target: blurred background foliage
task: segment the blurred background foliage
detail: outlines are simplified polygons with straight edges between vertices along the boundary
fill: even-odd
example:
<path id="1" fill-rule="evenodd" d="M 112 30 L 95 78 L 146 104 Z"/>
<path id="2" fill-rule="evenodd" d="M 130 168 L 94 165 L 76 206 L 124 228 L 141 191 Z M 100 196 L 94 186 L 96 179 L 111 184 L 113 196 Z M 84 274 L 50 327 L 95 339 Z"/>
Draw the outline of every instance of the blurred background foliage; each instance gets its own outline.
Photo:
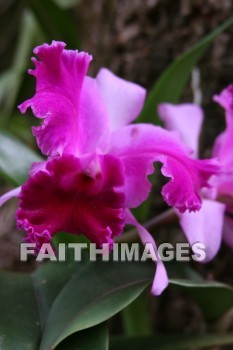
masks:
<path id="1" fill-rule="evenodd" d="M 32 48 L 44 42 L 51 42 L 51 40 L 63 40 L 71 47 L 78 47 L 77 30 L 74 19 L 68 11 L 69 8 L 77 4 L 77 1 L 61 1 L 46 0 L 38 1 L 34 0 L 20 1 L 6 1 L 2 1 L 0 17 L 2 26 L 1 31 L 2 35 L 0 57 L 2 63 L 0 81 L 1 126 L 8 129 L 25 141 L 29 142 L 33 142 L 29 128 L 31 120 L 26 120 L 26 118 L 18 118 L 17 103 L 30 95 L 34 85 L 33 80 L 28 76 L 27 71 L 32 53 Z"/>
<path id="2" fill-rule="evenodd" d="M 69 48 L 83 49 L 92 53 L 94 57 L 90 70 L 90 74 L 95 74 L 101 66 L 106 66 L 122 77 L 137 82 L 150 89 L 161 73 L 174 59 L 189 48 L 205 35 L 229 18 L 232 11 L 232 2 L 228 0 L 219 1 L 215 0 L 200 1 L 184 0 L 175 1 L 163 0 L 128 1 L 106 0 L 93 1 L 89 0 L 1 0 L 0 7 L 1 30 L 0 47 L 0 87 L 1 125 L 5 126 L 22 139 L 28 142 L 33 142 L 27 126 L 33 122 L 27 118 L 18 118 L 17 104 L 32 94 L 34 83 L 34 79 L 27 75 L 27 69 L 31 65 L 29 59 L 32 54 L 32 48 L 36 45 L 56 39 L 65 41 Z M 198 66 L 201 78 L 200 84 L 206 116 L 205 122 L 207 126 L 202 140 L 203 148 L 208 152 L 215 136 L 224 126 L 224 122 L 219 110 L 214 109 L 211 99 L 214 92 L 218 91 L 228 83 L 232 65 L 231 49 L 232 45 L 232 28 L 218 36 Z M 186 100 L 192 100 L 192 87 L 188 85 L 182 97 Z M 213 109 L 216 117 L 212 118 Z"/>
<path id="3" fill-rule="evenodd" d="M 192 101 L 197 93 L 201 94 L 205 115 L 204 129 L 202 135 L 202 156 L 208 156 L 215 136 L 224 128 L 223 112 L 213 104 L 211 100 L 213 94 L 232 82 L 233 48 L 233 30 L 232 25 L 213 39 L 215 35 L 198 46 L 192 46 L 230 19 L 233 13 L 233 4 L 231 0 L 144 0 L 97 0 L 0 0 L 0 130 L 0 158 L 1 178 L 0 189 L 3 193 L 8 183 L 16 185 L 22 183 L 32 159 L 39 159 L 36 146 L 29 128 L 37 122 L 28 112 L 27 117 L 21 116 L 17 109 L 18 104 L 31 96 L 34 92 L 35 80 L 27 74 L 27 69 L 32 66 L 30 59 L 34 46 L 53 40 L 64 40 L 69 47 L 90 52 L 94 58 L 90 68 L 90 74 L 94 75 L 104 65 L 123 78 L 139 83 L 151 91 L 157 81 L 154 92 L 159 87 L 160 99 Z M 146 335 L 156 332 L 174 333 L 179 332 L 189 335 L 194 333 L 201 334 L 207 331 L 233 331 L 232 313 L 229 309 L 232 302 L 232 291 L 213 284 L 214 291 L 203 293 L 201 286 L 196 286 L 194 292 L 190 292 L 190 286 L 173 283 L 173 287 L 168 289 L 160 298 L 145 298 L 144 294 L 122 314 L 115 317 L 111 323 L 111 332 L 116 335 L 124 330 L 126 335 Z M 27 266 L 17 261 L 20 237 L 13 224 L 14 204 L 8 204 L 0 211 L 0 220 L 4 221 L 4 226 L 0 227 L 0 266 L 12 270 L 25 270 L 33 268 L 34 264 Z M 210 281 L 215 279 L 233 285 L 233 270 L 232 253 L 227 247 L 223 246 L 217 258 L 207 266 L 193 265 L 194 272 Z M 138 217 L 142 220 L 163 211 L 166 207 L 159 194 L 162 180 L 157 177 L 149 204 L 137 211 Z M 157 241 L 185 241 L 179 226 L 173 223 L 156 229 Z M 184 349 L 192 343 L 198 348 L 205 344 L 209 346 L 220 343 L 219 337 L 207 337 L 200 343 L 196 336 L 188 339 L 188 343 L 179 344 L 172 337 L 165 345 L 164 349 Z M 154 98 L 140 117 L 156 121 L 156 102 Z M 158 349 L 163 349 L 164 338 L 155 340 L 147 338 L 148 350 L 153 348 L 152 344 L 157 344 Z M 112 343 L 112 349 L 129 349 L 128 339 Z M 197 86 L 191 78 L 191 71 L 200 77 Z M 193 270 L 188 269 L 185 273 L 186 278 L 193 280 Z M 222 311 L 210 320 L 215 302 L 217 311 Z M 136 339 L 133 344 L 134 349 L 145 347 Z M 189 54 L 183 56 L 173 65 L 174 60 L 190 48 Z M 207 309 L 205 305 L 210 294 L 213 296 Z M 5 281 L 11 285 L 11 281 L 6 275 Z M 168 82 L 173 77 L 172 89 Z M 72 349 L 68 339 L 67 348 Z M 166 74 L 160 75 L 169 66 Z M 229 344 L 229 339 L 225 338 L 225 344 Z M 84 344 L 84 350 L 89 348 Z"/>

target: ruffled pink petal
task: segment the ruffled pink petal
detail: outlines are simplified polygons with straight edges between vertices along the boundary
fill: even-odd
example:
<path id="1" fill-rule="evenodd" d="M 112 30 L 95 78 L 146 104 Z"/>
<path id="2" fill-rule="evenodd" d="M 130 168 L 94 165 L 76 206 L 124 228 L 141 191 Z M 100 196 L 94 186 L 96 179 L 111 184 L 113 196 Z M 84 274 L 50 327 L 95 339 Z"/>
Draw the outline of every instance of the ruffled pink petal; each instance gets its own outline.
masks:
<path id="1" fill-rule="evenodd" d="M 0 197 L 0 207 L 6 202 L 11 199 L 15 197 L 18 197 L 21 191 L 21 186 L 19 187 L 14 189 L 1 196 Z"/>
<path id="2" fill-rule="evenodd" d="M 106 104 L 108 111 L 110 122 L 110 126 L 112 131 L 116 130 L 123 126 L 128 124 L 134 120 L 138 116 L 142 109 L 144 102 L 146 94 L 145 89 L 135 83 L 129 82 L 118 77 L 108 70 L 109 69 L 102 68 L 97 75 L 96 80 L 100 88 Z"/>
<path id="3" fill-rule="evenodd" d="M 219 172 L 219 167 L 216 160 L 194 160 L 189 158 L 187 148 L 174 135 L 173 133 L 152 125 L 140 124 L 125 127 L 118 131 L 114 132 L 112 136 L 110 153 L 120 158 L 125 166 L 125 182 L 126 206 L 130 208 L 136 207 L 147 198 L 151 186 L 146 177 L 153 171 L 152 165 L 155 160 L 163 163 L 162 171 L 163 175 L 170 178 L 167 184 L 163 187 L 162 192 L 164 199 L 170 206 L 174 206 L 182 212 L 187 209 L 191 211 L 199 210 L 201 206 L 200 189 L 205 186 L 208 187 L 208 181 L 211 175 Z"/>
<path id="4" fill-rule="evenodd" d="M 219 95 L 215 95 L 213 96 L 213 100 L 223 107 L 227 113 L 227 121 L 230 125 L 231 124 L 233 123 L 232 116 L 233 118 L 233 85 L 230 85 L 222 91 Z"/>
<path id="5" fill-rule="evenodd" d="M 26 184 L 22 186 L 22 190 L 20 196 L 19 208 L 17 212 L 17 223 L 19 228 L 27 231 L 27 240 L 41 244 L 50 240 L 53 235 L 60 231 L 63 231 L 75 234 L 85 234 L 91 241 L 96 243 L 100 246 L 104 243 L 112 243 L 114 236 L 118 235 L 122 232 L 124 224 L 124 196 L 122 189 L 124 182 L 121 162 L 112 156 L 107 155 L 99 157 L 87 166 L 84 167 L 81 160 L 71 155 L 65 155 L 46 162 L 46 167 L 30 176 Z"/>
<path id="6" fill-rule="evenodd" d="M 180 218 L 180 224 L 191 246 L 192 244 L 199 242 L 205 245 L 206 259 L 202 262 L 207 262 L 214 258 L 218 251 L 221 243 L 224 218 L 225 206 L 224 204 L 215 201 L 207 200 L 203 200 L 202 208 L 198 212 L 194 213 L 188 213 L 178 214 Z"/>
<path id="7" fill-rule="evenodd" d="M 154 295 L 160 295 L 168 285 L 168 278 L 166 270 L 164 265 L 162 261 L 159 256 L 155 242 L 153 238 L 150 234 L 135 218 L 129 210 L 127 210 L 126 215 L 126 223 L 135 226 L 137 230 L 141 240 L 143 244 L 150 243 L 153 247 L 154 250 L 156 254 L 157 259 L 156 266 L 156 270 L 154 278 L 152 285 L 151 293 Z"/>
<path id="8" fill-rule="evenodd" d="M 167 129 L 174 131 L 178 131 L 181 136 L 182 140 L 186 145 L 192 149 L 194 158 L 198 157 L 199 142 L 199 138 L 201 130 L 203 119 L 203 114 L 202 110 L 198 105 L 192 104 L 185 104 L 175 105 L 167 103 L 159 104 L 158 112 L 159 116 L 164 122 Z"/>
<path id="9" fill-rule="evenodd" d="M 214 100 L 220 104 L 225 110 L 226 116 L 226 130 L 222 133 L 219 136 L 216 140 L 213 151 L 213 156 L 218 158 L 221 164 L 222 169 L 221 174 L 216 180 L 216 184 L 218 191 L 220 195 L 229 195 L 233 196 L 233 151 L 232 153 L 233 145 L 233 84 L 225 89 L 218 95 L 214 95 Z"/>
<path id="10" fill-rule="evenodd" d="M 49 156 L 53 156 L 70 153 L 76 155 L 80 154 L 84 147 L 86 154 L 95 147 L 100 138 L 106 138 L 105 126 L 107 129 L 107 113 L 102 96 L 95 82 L 89 79 L 84 80 L 91 58 L 87 53 L 64 49 L 65 43 L 53 41 L 51 45 L 45 44 L 36 48 L 34 52 L 40 59 L 38 62 L 34 57 L 35 70 L 30 70 L 30 73 L 36 77 L 36 94 L 30 99 L 21 104 L 19 107 L 22 113 L 25 113 L 28 107 L 31 107 L 35 116 L 44 120 L 41 126 L 33 128 L 33 133 L 37 140 L 39 146 L 44 154 Z M 85 141 L 89 136 L 89 142 Z"/>

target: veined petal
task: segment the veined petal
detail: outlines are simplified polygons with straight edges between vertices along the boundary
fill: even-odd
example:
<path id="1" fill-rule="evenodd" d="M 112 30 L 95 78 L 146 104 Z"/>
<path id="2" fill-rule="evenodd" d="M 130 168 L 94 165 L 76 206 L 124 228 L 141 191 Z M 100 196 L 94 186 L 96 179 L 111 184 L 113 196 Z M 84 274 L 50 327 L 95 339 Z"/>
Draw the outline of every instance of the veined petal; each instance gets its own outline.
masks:
<path id="1" fill-rule="evenodd" d="M 183 141 L 186 145 L 192 149 L 194 158 L 198 157 L 199 142 L 199 138 L 203 121 L 203 112 L 201 108 L 197 105 L 193 104 L 185 104 L 175 105 L 167 103 L 159 104 L 158 112 L 159 116 L 164 122 L 167 129 L 174 131 L 178 131 Z"/>
<path id="2" fill-rule="evenodd" d="M 107 107 L 110 123 L 110 127 L 112 131 L 119 129 L 123 126 L 128 124 L 134 120 L 138 116 L 142 109 L 145 100 L 146 92 L 144 88 L 134 83 L 130 82 L 118 77 L 108 70 L 109 69 L 102 68 L 97 75 L 96 80 L 99 86 Z"/>
<path id="3" fill-rule="evenodd" d="M 83 154 L 91 152 L 105 151 L 109 143 L 110 134 L 109 123 L 107 108 L 98 85 L 95 79 L 88 77 L 86 77 L 84 81 L 83 87 L 80 98 L 79 128 L 79 136 L 77 141 L 79 153 Z"/>
<path id="4" fill-rule="evenodd" d="M 152 171 L 152 165 L 155 160 L 163 163 L 162 171 L 163 175 L 170 178 L 169 182 L 163 187 L 162 192 L 164 199 L 170 206 L 174 206 L 182 212 L 187 209 L 191 211 L 199 210 L 201 208 L 200 187 L 208 187 L 208 178 L 219 171 L 219 167 L 216 160 L 194 160 L 189 158 L 188 151 L 184 145 L 177 139 L 173 133 L 156 126 L 145 124 L 127 126 L 112 134 L 111 148 L 110 153 L 120 158 L 125 166 L 125 180 L 126 206 L 130 208 L 138 206 L 143 201 L 147 198 L 150 190 L 150 184 L 147 177 Z"/>
<path id="5" fill-rule="evenodd" d="M 85 148 L 85 153 L 89 152 L 98 144 L 99 138 L 105 139 L 108 127 L 107 112 L 103 99 L 93 79 L 85 78 L 88 67 L 92 57 L 86 53 L 72 50 L 65 50 L 65 43 L 53 41 L 51 45 L 45 44 L 36 48 L 33 52 L 41 59 L 38 61 L 34 58 L 35 69 L 28 72 L 36 77 L 36 94 L 30 99 L 21 104 L 19 108 L 24 114 L 29 106 L 36 117 L 44 119 L 41 126 L 33 128 L 33 133 L 41 150 L 45 155 L 54 156 L 68 153 L 76 155 L 83 153 Z M 89 137 L 89 143 L 85 142 L 87 137 Z M 83 132 L 84 128 L 86 133 Z"/>
<path id="6" fill-rule="evenodd" d="M 218 191 L 220 195 L 229 195 L 233 196 L 233 151 L 232 153 L 233 145 L 233 85 L 229 86 L 220 93 L 220 95 L 214 95 L 214 101 L 218 102 L 225 110 L 226 116 L 226 128 L 224 132 L 219 135 L 215 142 L 213 150 L 213 156 L 217 157 L 221 163 L 222 169 L 220 176 L 217 177 L 216 182 L 216 186 L 218 187 Z"/>
<path id="7" fill-rule="evenodd" d="M 34 172 L 29 178 L 27 182 L 21 189 L 19 208 L 17 212 L 17 221 L 19 228 L 26 230 L 27 234 L 27 240 L 41 244 L 48 241 L 55 234 L 60 231 L 63 231 L 75 234 L 85 234 L 91 241 L 96 243 L 100 246 L 104 243 L 112 243 L 114 236 L 118 235 L 122 232 L 124 224 L 124 195 L 122 188 L 124 181 L 121 162 L 111 155 L 99 156 L 97 160 L 88 167 L 83 165 L 81 160 L 71 155 L 65 155 L 46 162 L 45 169 Z"/>
<path id="8" fill-rule="evenodd" d="M 215 201 L 207 200 L 203 200 L 202 208 L 198 212 L 192 213 L 187 212 L 182 214 L 178 214 L 180 219 L 180 224 L 191 246 L 192 244 L 199 242 L 205 245 L 206 252 L 206 259 L 202 262 L 207 262 L 214 258 L 218 251 L 221 243 L 222 237 L 223 225 L 224 219 L 225 205 L 221 203 Z"/>
<path id="9" fill-rule="evenodd" d="M 159 256 L 155 242 L 153 238 L 149 232 L 138 222 L 129 210 L 127 210 L 126 213 L 126 223 L 135 226 L 142 242 L 144 244 L 150 243 L 152 245 L 156 255 L 157 259 L 156 266 L 156 270 L 154 278 L 152 285 L 151 293 L 154 295 L 160 295 L 168 285 L 168 278 L 166 270 L 164 265 L 162 261 Z"/>
<path id="10" fill-rule="evenodd" d="M 0 207 L 6 202 L 11 199 L 15 197 L 18 197 L 21 191 L 21 186 L 19 187 L 14 189 L 8 192 L 1 196 L 0 197 Z"/>

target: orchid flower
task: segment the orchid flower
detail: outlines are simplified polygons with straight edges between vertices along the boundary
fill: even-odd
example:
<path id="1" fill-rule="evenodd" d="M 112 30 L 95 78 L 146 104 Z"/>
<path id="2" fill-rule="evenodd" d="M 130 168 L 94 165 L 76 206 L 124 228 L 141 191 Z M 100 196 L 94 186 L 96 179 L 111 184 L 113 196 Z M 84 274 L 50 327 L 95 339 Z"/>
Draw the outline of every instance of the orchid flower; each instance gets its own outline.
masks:
<path id="1" fill-rule="evenodd" d="M 215 95 L 213 99 L 217 102 L 225 109 L 226 115 L 226 130 L 217 137 L 213 149 L 212 155 L 219 160 L 222 172 L 212 178 L 212 187 L 211 191 L 203 191 L 203 204 L 200 211 L 193 213 L 176 213 L 179 217 L 181 226 L 190 244 L 200 241 L 205 245 L 207 252 L 205 262 L 211 260 L 218 252 L 222 239 L 233 248 L 233 221 L 232 217 L 233 211 L 233 154 L 232 149 L 233 141 L 233 86 L 229 86 L 218 95 Z M 178 132 L 183 142 L 192 149 L 194 158 L 198 158 L 198 141 L 203 120 L 203 111 L 198 105 L 190 104 L 173 105 L 168 103 L 164 103 L 159 106 L 158 110 L 160 118 L 164 121 L 168 130 L 172 130 Z"/>
<path id="2" fill-rule="evenodd" d="M 23 114 L 30 107 L 35 116 L 42 120 L 41 126 L 33 127 L 32 132 L 41 151 L 48 158 L 43 162 L 33 164 L 27 181 L 22 187 L 2 197 L 2 203 L 13 196 L 18 196 L 19 204 L 16 216 L 18 228 L 26 231 L 26 241 L 35 242 L 39 247 L 45 242 L 49 242 L 57 232 L 64 231 L 77 235 L 82 233 L 100 246 L 106 243 L 112 244 L 115 238 L 123 232 L 125 224 L 130 224 L 136 227 L 143 242 L 150 241 L 154 242 L 151 236 L 136 220 L 130 211 L 147 199 L 151 188 L 147 176 L 153 173 L 153 163 L 157 161 L 162 163 L 162 174 L 170 179 L 162 190 L 163 199 L 171 206 L 175 206 L 180 212 L 200 210 L 201 206 L 200 191 L 202 187 L 209 187 L 208 179 L 219 172 L 219 166 L 216 160 L 195 160 L 189 157 L 189 149 L 178 139 L 176 134 L 150 124 L 132 124 L 142 109 L 146 93 L 145 89 L 136 84 L 121 79 L 106 69 L 101 69 L 95 79 L 85 75 L 92 57 L 86 53 L 65 49 L 65 43 L 53 41 L 51 45 L 45 44 L 36 48 L 33 53 L 40 59 L 32 58 L 35 69 L 28 72 L 36 78 L 36 92 L 34 96 L 20 105 L 19 109 Z M 162 261 L 158 261 L 155 279 L 152 288 L 152 293 L 159 295 L 169 282 Z"/>

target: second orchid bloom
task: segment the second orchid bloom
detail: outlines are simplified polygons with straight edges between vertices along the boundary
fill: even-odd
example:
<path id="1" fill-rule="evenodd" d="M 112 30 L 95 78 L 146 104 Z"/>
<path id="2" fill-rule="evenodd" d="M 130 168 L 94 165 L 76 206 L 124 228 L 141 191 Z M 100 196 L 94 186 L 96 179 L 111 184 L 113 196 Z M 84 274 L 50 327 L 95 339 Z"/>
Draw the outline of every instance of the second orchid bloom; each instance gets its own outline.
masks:
<path id="1" fill-rule="evenodd" d="M 213 99 L 217 102 L 225 109 L 226 119 L 226 130 L 217 137 L 213 147 L 212 156 L 218 159 L 221 167 L 221 172 L 210 180 L 212 185 L 211 191 L 202 191 L 203 201 L 202 208 L 197 213 L 182 213 L 176 212 L 180 220 L 180 224 L 184 231 L 191 245 L 198 241 L 202 242 L 206 248 L 206 262 L 210 260 L 215 256 L 219 249 L 222 239 L 233 249 L 233 151 L 233 86 L 229 86 L 220 93 L 220 95 L 215 95 Z M 203 111 L 198 105 L 192 104 L 183 104 L 179 105 L 165 104 L 161 104 L 158 110 L 160 117 L 165 123 L 167 129 L 178 132 L 181 140 L 192 150 L 193 158 L 198 158 L 198 149 L 199 137 L 203 120 Z"/>

